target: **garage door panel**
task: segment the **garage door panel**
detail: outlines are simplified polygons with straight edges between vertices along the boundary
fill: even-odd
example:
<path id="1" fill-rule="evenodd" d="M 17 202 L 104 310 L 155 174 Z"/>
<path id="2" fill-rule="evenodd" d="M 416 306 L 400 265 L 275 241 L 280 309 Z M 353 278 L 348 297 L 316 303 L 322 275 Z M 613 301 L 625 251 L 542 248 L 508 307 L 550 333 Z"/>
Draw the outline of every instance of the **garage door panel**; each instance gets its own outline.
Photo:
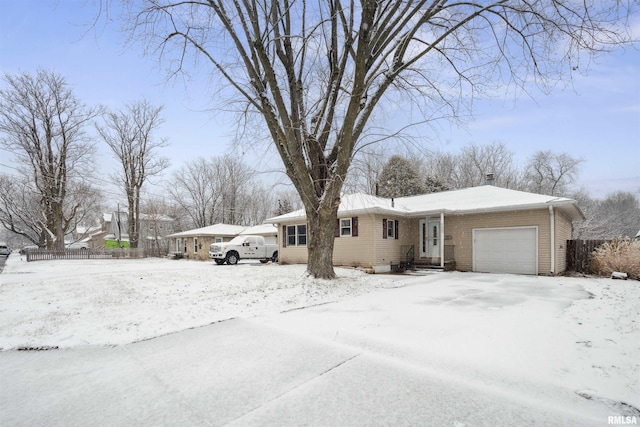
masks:
<path id="1" fill-rule="evenodd" d="M 503 273 L 534 274 L 538 273 L 537 262 L 537 227 L 513 227 L 515 228 L 473 229 L 473 267 L 474 271 L 482 272 Z"/>

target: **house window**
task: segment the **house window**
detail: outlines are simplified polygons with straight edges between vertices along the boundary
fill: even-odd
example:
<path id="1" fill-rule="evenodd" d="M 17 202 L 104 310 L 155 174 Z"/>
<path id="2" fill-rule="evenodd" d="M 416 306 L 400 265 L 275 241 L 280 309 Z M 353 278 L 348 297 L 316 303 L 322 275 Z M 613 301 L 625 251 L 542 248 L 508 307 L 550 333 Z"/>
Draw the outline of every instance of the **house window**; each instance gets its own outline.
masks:
<path id="1" fill-rule="evenodd" d="M 396 232 L 395 225 L 395 221 L 388 220 L 387 223 L 387 237 L 390 238 L 395 238 Z"/>
<path id="2" fill-rule="evenodd" d="M 215 237 L 214 239 L 214 243 L 221 243 L 223 242 L 223 238 L 221 237 Z"/>
<path id="3" fill-rule="evenodd" d="M 299 225 L 295 228 L 297 228 L 298 242 L 298 246 L 306 246 L 307 239 L 306 230 L 306 225 Z"/>
<path id="4" fill-rule="evenodd" d="M 345 236 L 348 237 L 358 237 L 358 217 L 353 217 L 351 218 L 340 218 L 336 219 L 334 237 L 337 238 Z"/>
<path id="5" fill-rule="evenodd" d="M 387 219 L 382 219 L 382 239 L 399 239 L 399 223 L 397 220 Z"/>
<path id="6" fill-rule="evenodd" d="M 296 246 L 296 227 L 294 226 L 288 226 L 287 229 L 287 245 L 290 246 Z"/>
<path id="7" fill-rule="evenodd" d="M 352 234 L 352 222 L 351 218 L 346 218 L 348 219 L 341 219 L 340 222 L 340 235 L 343 236 L 351 236 Z"/>
<path id="8" fill-rule="evenodd" d="M 291 226 L 287 226 L 287 246 L 306 246 L 307 238 L 306 225 L 295 225 Z"/>
<path id="9" fill-rule="evenodd" d="M 198 251 L 198 243 L 197 238 L 194 238 L 194 253 L 197 253 Z"/>

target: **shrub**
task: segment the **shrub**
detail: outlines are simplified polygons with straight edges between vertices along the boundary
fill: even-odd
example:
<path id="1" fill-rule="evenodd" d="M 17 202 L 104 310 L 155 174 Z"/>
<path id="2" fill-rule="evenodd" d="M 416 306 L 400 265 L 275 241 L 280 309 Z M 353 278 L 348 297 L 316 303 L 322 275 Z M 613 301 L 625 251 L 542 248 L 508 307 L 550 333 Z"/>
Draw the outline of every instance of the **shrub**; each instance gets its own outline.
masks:
<path id="1" fill-rule="evenodd" d="M 640 280 L 640 240 L 633 241 L 628 238 L 619 238 L 603 244 L 594 250 L 592 258 L 593 262 L 592 266 L 594 273 L 609 276 L 613 271 L 627 273 L 628 277 L 632 279 Z"/>

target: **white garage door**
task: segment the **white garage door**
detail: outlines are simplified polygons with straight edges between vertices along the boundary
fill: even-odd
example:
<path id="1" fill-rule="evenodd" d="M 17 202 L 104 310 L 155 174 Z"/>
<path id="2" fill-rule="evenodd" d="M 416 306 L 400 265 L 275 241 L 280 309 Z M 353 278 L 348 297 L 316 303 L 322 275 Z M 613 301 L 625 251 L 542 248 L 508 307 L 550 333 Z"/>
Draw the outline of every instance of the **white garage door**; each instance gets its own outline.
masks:
<path id="1" fill-rule="evenodd" d="M 479 272 L 501 273 L 538 274 L 537 255 L 537 227 L 517 227 L 513 228 L 473 229 L 473 270 Z"/>

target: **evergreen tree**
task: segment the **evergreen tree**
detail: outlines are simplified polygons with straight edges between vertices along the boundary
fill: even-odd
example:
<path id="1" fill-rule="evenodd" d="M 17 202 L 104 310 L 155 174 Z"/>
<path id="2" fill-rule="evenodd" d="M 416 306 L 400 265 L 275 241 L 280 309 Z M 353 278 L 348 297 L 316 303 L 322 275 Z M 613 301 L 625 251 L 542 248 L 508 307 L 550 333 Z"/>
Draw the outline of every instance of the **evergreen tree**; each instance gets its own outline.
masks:
<path id="1" fill-rule="evenodd" d="M 422 194 L 426 193 L 426 188 L 420 177 L 418 170 L 411 162 L 403 157 L 397 155 L 391 157 L 381 172 L 378 183 L 378 195 L 382 197 L 398 197 Z"/>
<path id="2" fill-rule="evenodd" d="M 451 190 L 448 186 L 436 177 L 428 176 L 425 180 L 425 193 L 433 193 Z"/>

